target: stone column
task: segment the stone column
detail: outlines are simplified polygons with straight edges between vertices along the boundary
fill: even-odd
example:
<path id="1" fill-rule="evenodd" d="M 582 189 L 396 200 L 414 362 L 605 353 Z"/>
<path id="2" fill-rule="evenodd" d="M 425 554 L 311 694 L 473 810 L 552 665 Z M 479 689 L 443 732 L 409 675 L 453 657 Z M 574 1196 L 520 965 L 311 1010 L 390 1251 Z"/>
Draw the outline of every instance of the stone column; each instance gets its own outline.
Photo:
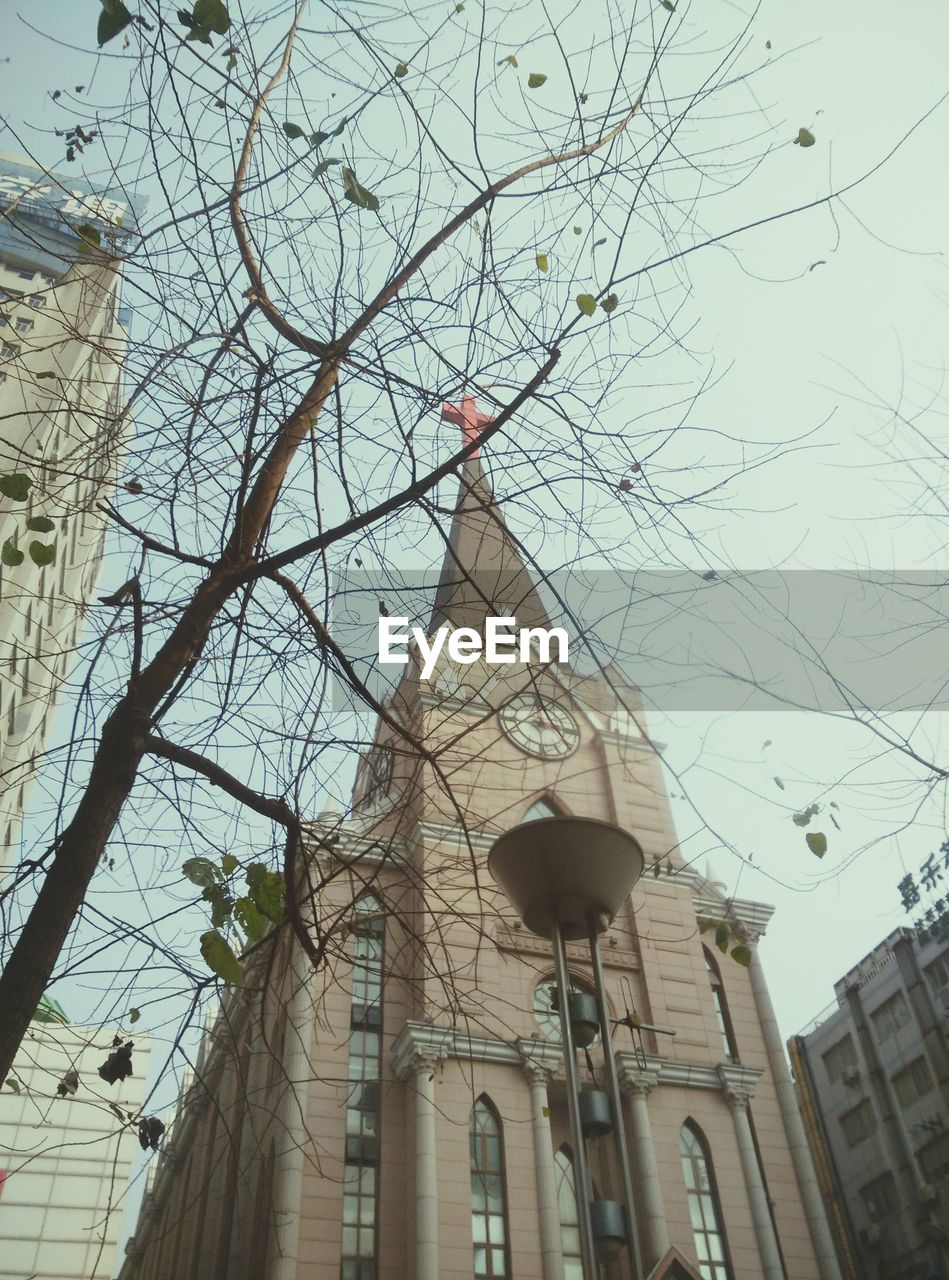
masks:
<path id="1" fill-rule="evenodd" d="M 752 950 L 750 977 L 756 1009 L 765 1044 L 771 1075 L 775 1088 L 805 1213 L 818 1265 L 821 1280 L 841 1280 L 841 1273 L 794 1088 L 783 1043 L 756 945 Z"/>
<path id="2" fill-rule="evenodd" d="M 751 1074 L 742 1068 L 721 1066 L 718 1069 L 725 1097 L 732 1114 L 745 1185 L 747 1190 L 762 1269 L 761 1274 L 762 1280 L 784 1280 L 784 1272 L 749 1120 L 748 1107 L 753 1089 L 753 1080 L 741 1079 Z M 760 1072 L 754 1072 L 754 1077 L 760 1076 Z"/>
<path id="3" fill-rule="evenodd" d="M 523 1063 L 530 1090 L 536 1180 L 537 1188 L 543 1280 L 564 1280 L 564 1267 L 556 1172 L 549 1119 L 548 1085 L 554 1071 L 550 1066 L 528 1059 Z"/>
<path id="4" fill-rule="evenodd" d="M 412 1280 L 438 1280 L 439 1267 L 437 1157 L 436 1147 L 435 1073 L 451 1051 L 452 1035 L 447 1029 L 424 1023 L 408 1021 L 396 1038 L 392 1052 L 392 1067 L 395 1074 L 415 1095 L 415 1161 L 414 1184 L 416 1209 L 415 1222 L 415 1265 Z"/>
<path id="5" fill-rule="evenodd" d="M 661 1182 L 653 1142 L 647 1103 L 648 1094 L 658 1080 L 658 1070 L 641 1068 L 624 1061 L 619 1070 L 621 1090 L 629 1102 L 632 1156 L 638 1185 L 637 1206 L 641 1215 L 643 1231 L 643 1262 L 647 1273 L 658 1264 L 671 1247 L 662 1194 Z"/>

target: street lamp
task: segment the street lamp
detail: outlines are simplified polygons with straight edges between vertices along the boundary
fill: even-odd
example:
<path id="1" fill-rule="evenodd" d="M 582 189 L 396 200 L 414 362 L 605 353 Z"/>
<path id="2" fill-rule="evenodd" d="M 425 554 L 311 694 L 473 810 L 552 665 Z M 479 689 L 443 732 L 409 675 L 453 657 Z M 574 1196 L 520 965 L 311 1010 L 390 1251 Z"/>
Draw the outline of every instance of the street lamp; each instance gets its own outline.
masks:
<path id="1" fill-rule="evenodd" d="M 494 843 L 488 857 L 488 870 L 530 932 L 551 939 L 555 966 L 571 1135 L 574 1147 L 577 1199 L 584 1280 L 597 1280 L 597 1260 L 608 1260 L 626 1247 L 632 1280 L 641 1275 L 631 1176 L 619 1086 L 613 1051 L 598 937 L 608 927 L 644 870 L 644 857 L 638 842 L 624 830 L 599 820 L 555 816 L 525 823 L 505 833 Z M 593 1205 L 584 1134 L 590 1131 L 581 1112 L 580 1087 L 575 1051 L 575 1033 L 565 943 L 585 937 L 589 943 L 593 970 L 596 1006 L 612 1109 L 612 1127 L 623 1187 L 625 1212 L 613 1202 L 598 1201 Z"/>

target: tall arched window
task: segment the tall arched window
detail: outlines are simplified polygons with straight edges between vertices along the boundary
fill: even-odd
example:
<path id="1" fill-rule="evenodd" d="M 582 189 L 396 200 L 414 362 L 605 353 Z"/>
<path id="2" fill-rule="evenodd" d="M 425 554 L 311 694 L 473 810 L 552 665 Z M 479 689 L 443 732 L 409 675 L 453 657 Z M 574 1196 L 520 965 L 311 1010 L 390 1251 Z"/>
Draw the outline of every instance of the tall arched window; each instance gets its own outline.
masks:
<path id="1" fill-rule="evenodd" d="M 582 1259 L 580 1248 L 580 1235 L 573 1166 L 570 1154 L 562 1147 L 554 1156 L 557 1177 L 558 1199 L 564 1266 L 564 1280 L 583 1280 Z"/>
<path id="2" fill-rule="evenodd" d="M 549 797 L 545 796 L 540 798 L 531 805 L 522 818 L 523 823 L 549 818 L 565 816 L 562 811 Z"/>
<path id="3" fill-rule="evenodd" d="M 711 1160 L 704 1138 L 696 1126 L 689 1120 L 682 1128 L 680 1134 L 680 1153 L 700 1274 L 704 1280 L 732 1280 L 733 1275 L 728 1257 L 723 1221 L 715 1183 Z"/>
<path id="4" fill-rule="evenodd" d="M 340 1280 L 375 1280 L 377 1255 L 378 1143 L 382 1009 L 382 975 L 385 929 L 382 904 L 372 894 L 366 894 L 357 901 L 351 930 L 354 940 L 348 1072 L 349 1090 L 347 1098 L 342 1240 Z"/>
<path id="5" fill-rule="evenodd" d="M 471 1184 L 472 1230 L 474 1249 L 474 1277 L 478 1280 L 485 1278 L 510 1277 L 506 1191 L 504 1179 L 502 1134 L 499 1117 L 488 1100 L 482 1096 L 477 1101 L 471 1114 L 469 1127 Z"/>
<path id="6" fill-rule="evenodd" d="M 716 962 L 707 948 L 703 948 L 711 987 L 716 1016 L 727 1061 L 739 1061 L 737 1045 L 728 1009 L 721 975 Z"/>

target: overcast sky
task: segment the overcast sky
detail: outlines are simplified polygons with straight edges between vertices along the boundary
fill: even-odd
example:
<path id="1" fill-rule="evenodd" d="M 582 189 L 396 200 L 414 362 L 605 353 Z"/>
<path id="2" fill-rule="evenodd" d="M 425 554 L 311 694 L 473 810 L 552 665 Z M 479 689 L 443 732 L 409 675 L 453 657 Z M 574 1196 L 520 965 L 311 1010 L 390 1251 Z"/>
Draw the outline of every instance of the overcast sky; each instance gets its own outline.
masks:
<path id="1" fill-rule="evenodd" d="M 733 423 L 736 435 L 792 439 L 823 422 L 818 448 L 799 453 L 755 479 L 754 500 L 740 517 L 698 524 L 713 566 L 739 568 L 946 568 L 935 521 L 884 519 L 906 497 L 887 486 L 893 474 L 869 437 L 887 416 L 868 407 L 868 399 L 915 409 L 939 385 L 947 354 L 945 239 L 949 222 L 946 156 L 945 53 L 949 46 L 949 7 L 937 0 L 922 0 L 898 12 L 880 3 L 767 0 L 756 30 L 770 42 L 774 66 L 755 81 L 759 106 L 793 138 L 802 125 L 813 130 L 817 142 L 783 167 L 782 187 L 756 193 L 754 210 L 786 208 L 867 173 L 928 111 L 937 110 L 881 169 L 853 192 L 833 216 L 825 209 L 757 231 L 689 262 L 696 309 L 702 318 L 697 340 L 730 375 L 709 394 L 702 411 L 709 421 Z M 710 851 L 717 874 L 740 896 L 762 898 L 779 906 L 764 951 L 782 1030 L 790 1035 L 831 1000 L 833 981 L 894 927 L 907 922 L 894 886 L 946 837 L 941 794 L 920 810 L 915 774 L 887 756 L 859 775 L 859 786 L 826 788 L 871 750 L 862 733 L 809 716 L 777 711 L 712 717 L 656 715 L 652 724 L 676 769 L 691 763 L 702 745 L 701 763 L 687 774 L 689 801 L 673 799 L 685 856 L 701 859 Z M 56 1 L 8 12 L 2 93 L 10 124 L 0 136 L 4 150 L 29 149 L 48 164 L 60 163 L 63 143 L 50 132 L 64 122 L 47 93 L 74 78 L 77 54 L 35 36 L 25 21 L 88 46 L 96 6 Z M 789 815 L 816 800 L 839 803 L 840 833 L 829 829 L 830 851 L 820 863 L 809 854 Z M 754 865 L 737 862 L 696 820 L 696 805 L 730 841 L 754 852 Z M 932 433 L 946 439 L 945 417 L 932 410 Z M 935 745 L 943 724 L 933 713 L 926 729 Z M 731 221 L 743 222 L 743 194 L 737 192 Z"/>

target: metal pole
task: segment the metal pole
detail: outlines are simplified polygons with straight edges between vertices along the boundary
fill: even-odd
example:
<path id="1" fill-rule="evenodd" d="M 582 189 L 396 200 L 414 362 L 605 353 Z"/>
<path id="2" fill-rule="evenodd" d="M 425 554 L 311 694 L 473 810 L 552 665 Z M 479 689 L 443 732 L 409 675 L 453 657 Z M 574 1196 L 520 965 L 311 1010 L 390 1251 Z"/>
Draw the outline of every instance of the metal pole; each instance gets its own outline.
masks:
<path id="1" fill-rule="evenodd" d="M 621 1176 L 627 1221 L 627 1252 L 632 1280 L 638 1280 L 643 1275 L 635 1211 L 635 1204 L 621 1094 L 612 1045 L 609 1012 L 606 1000 L 604 976 L 596 926 L 596 917 L 591 913 L 588 923 L 590 948 L 595 990 L 608 1086 L 613 1112 L 613 1133 Z"/>
<path id="2" fill-rule="evenodd" d="M 584 1280 L 598 1280 L 598 1275 L 590 1212 L 591 1187 L 579 1107 L 579 1084 L 568 1000 L 569 983 L 565 945 L 560 926 L 556 924 L 552 936 L 558 993 L 562 1040 L 567 1088 L 567 1098 L 570 1128 L 574 1146 L 574 1179 L 580 1237 L 581 1259 Z"/>

